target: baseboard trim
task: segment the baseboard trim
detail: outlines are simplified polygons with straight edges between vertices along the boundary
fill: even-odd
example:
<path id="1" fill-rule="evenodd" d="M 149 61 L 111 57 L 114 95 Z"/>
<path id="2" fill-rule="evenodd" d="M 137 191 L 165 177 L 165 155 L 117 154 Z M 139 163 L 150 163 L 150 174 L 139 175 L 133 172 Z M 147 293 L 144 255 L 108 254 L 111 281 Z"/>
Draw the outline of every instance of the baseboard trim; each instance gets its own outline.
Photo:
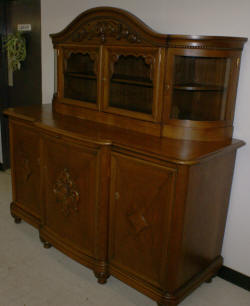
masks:
<path id="1" fill-rule="evenodd" d="M 249 291 L 250 291 L 250 277 L 243 274 L 227 267 L 225 266 L 221 266 L 223 267 L 219 270 L 218 275 L 219 277 L 236 285 L 240 287 Z"/>

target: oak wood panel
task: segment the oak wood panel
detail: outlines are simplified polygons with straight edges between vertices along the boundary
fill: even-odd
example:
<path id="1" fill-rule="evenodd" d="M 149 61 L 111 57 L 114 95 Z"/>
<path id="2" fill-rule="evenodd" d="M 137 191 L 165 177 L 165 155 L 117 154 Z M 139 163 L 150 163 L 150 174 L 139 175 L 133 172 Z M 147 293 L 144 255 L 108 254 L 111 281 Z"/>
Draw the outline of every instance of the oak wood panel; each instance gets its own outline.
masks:
<path id="1" fill-rule="evenodd" d="M 112 157 L 110 203 L 110 236 L 109 259 L 110 265 L 118 268 L 127 274 L 131 274 L 157 286 L 161 287 L 165 284 L 167 265 L 167 253 L 170 217 L 172 206 L 172 196 L 175 172 L 175 169 L 168 168 L 161 165 L 140 160 L 129 156 L 113 153 Z M 134 190 L 135 192 L 128 192 L 128 190 Z"/>
<path id="2" fill-rule="evenodd" d="M 10 127 L 11 149 L 12 178 L 13 198 L 14 206 L 12 206 L 12 211 L 15 206 L 32 216 L 30 222 L 37 224 L 36 223 L 40 221 L 40 183 L 39 185 L 40 177 L 40 139 L 37 130 L 33 129 L 27 124 L 25 124 L 11 120 Z"/>
<path id="3" fill-rule="evenodd" d="M 55 137 L 43 136 L 43 157 L 44 155 L 43 168 L 44 173 L 43 180 L 44 195 L 43 220 L 43 230 L 48 231 L 57 236 L 57 239 L 63 239 L 65 245 L 76 249 L 88 256 L 94 256 L 95 238 L 95 215 L 93 212 L 93 208 L 96 204 L 98 193 L 97 185 L 98 179 L 98 150 L 80 146 L 70 141 L 66 142 Z"/>
<path id="4" fill-rule="evenodd" d="M 220 256 L 222 245 L 225 227 L 231 187 L 236 154 L 236 152 L 231 152 L 220 156 L 216 156 L 211 160 L 201 164 L 191 166 L 189 171 L 188 182 L 188 192 L 186 200 L 186 209 L 188 212 L 185 216 L 183 231 L 182 259 L 179 268 L 179 281 L 178 286 L 186 282 L 193 275 L 202 271 L 208 266 L 210 262 L 214 260 Z"/>
<path id="5" fill-rule="evenodd" d="M 232 139 L 217 141 L 206 142 L 202 141 L 194 141 L 177 139 L 161 138 L 107 125 L 96 122 L 74 118 L 53 113 L 51 104 L 39 106 L 23 107 L 9 110 L 4 112 L 11 117 L 24 119 L 34 122 L 34 125 L 37 127 L 69 136 L 75 139 L 102 144 L 111 144 L 130 149 L 139 153 L 153 156 L 164 160 L 182 164 L 190 164 L 202 162 L 207 158 L 211 158 L 214 154 L 218 154 L 228 150 L 233 150 L 242 146 L 244 142 L 240 140 Z"/>
<path id="6" fill-rule="evenodd" d="M 81 120 L 52 113 L 49 105 L 38 108 L 9 110 L 9 115 L 22 125 L 27 120 L 32 131 L 43 135 L 44 145 L 41 152 L 42 156 L 43 190 L 49 190 L 50 196 L 43 197 L 43 216 L 40 231 L 41 238 L 81 263 L 93 269 L 100 283 L 105 283 L 110 273 L 163 305 L 176 305 L 199 285 L 213 276 L 223 263 L 218 251 L 203 265 L 198 261 L 194 264 L 190 263 L 186 251 L 192 238 L 192 228 L 203 227 L 199 223 L 199 200 L 206 196 L 204 192 L 206 185 L 212 194 L 214 178 L 218 167 L 219 174 L 226 177 L 215 192 L 215 203 L 221 203 L 220 225 L 218 231 L 217 250 L 220 248 L 225 224 L 226 210 L 230 187 L 229 183 L 233 168 L 235 151 L 243 142 L 235 140 L 224 142 L 198 142 L 159 138 L 88 121 Z M 86 202 L 88 214 L 95 214 L 87 222 L 84 215 L 80 217 L 81 221 L 69 221 L 70 226 L 65 228 L 67 218 L 58 208 L 53 189 L 59 176 L 63 180 L 70 176 L 74 190 L 82 194 L 86 188 L 93 193 L 92 198 Z M 136 217 L 125 212 L 138 206 L 142 212 L 148 201 L 154 198 L 155 193 L 159 192 L 159 197 L 153 200 L 154 204 L 144 218 L 151 225 L 152 231 L 147 231 L 148 227 L 137 235 L 130 235 L 127 243 L 123 244 L 123 236 L 137 226 Z M 86 175 L 82 166 L 86 163 L 94 166 L 86 173 L 91 186 L 85 186 L 83 182 Z M 217 214 L 217 206 L 214 205 L 207 216 L 213 225 L 213 213 Z M 157 245 L 153 254 L 148 242 L 153 240 Z M 120 197 L 123 201 L 113 199 L 116 189 L 121 193 Z M 93 244 L 89 244 L 90 238 L 83 237 L 79 238 L 79 231 L 92 238 Z M 204 233 L 214 241 L 215 236 L 204 228 Z M 162 193 L 158 191 L 165 178 L 165 187 Z M 22 211 L 15 209 L 17 216 L 22 217 Z M 110 218 L 108 214 L 108 199 L 110 199 Z M 206 252 L 206 247 L 200 243 L 199 247 Z M 62 169 L 60 174 L 56 176 L 58 168 Z M 112 163 L 110 159 L 110 150 L 112 150 Z M 65 166 L 68 172 L 63 176 Z M 109 179 L 112 185 L 109 190 Z M 197 181 L 201 187 L 197 189 Z M 110 161 L 112 167 L 110 176 Z M 141 251 L 136 248 L 141 245 Z M 92 229 L 89 232 L 86 226 Z M 131 199 L 136 201 L 136 205 Z M 190 217 L 186 215 L 190 212 Z M 127 221 L 132 216 L 131 221 Z"/>

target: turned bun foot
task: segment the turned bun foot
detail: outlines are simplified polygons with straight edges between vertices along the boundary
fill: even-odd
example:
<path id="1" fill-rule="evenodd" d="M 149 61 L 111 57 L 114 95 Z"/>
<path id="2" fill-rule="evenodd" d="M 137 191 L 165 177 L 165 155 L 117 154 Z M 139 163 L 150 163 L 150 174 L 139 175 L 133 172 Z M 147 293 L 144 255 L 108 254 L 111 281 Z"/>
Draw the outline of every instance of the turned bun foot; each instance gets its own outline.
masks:
<path id="1" fill-rule="evenodd" d="M 107 278 L 108 280 L 109 275 L 103 272 L 94 272 L 96 277 L 99 284 L 103 284 L 107 283 Z"/>
<path id="2" fill-rule="evenodd" d="M 48 242 L 43 242 L 44 248 L 48 249 L 52 247 L 52 245 Z"/>
<path id="3" fill-rule="evenodd" d="M 22 220 L 20 217 L 14 216 L 14 221 L 16 224 L 20 224 Z"/>
<path id="4" fill-rule="evenodd" d="M 14 212 L 13 212 L 15 205 L 13 201 L 10 205 L 10 211 L 11 215 L 14 219 L 14 221 L 16 224 L 20 224 L 22 220 L 20 217 L 16 216 Z"/>
<path id="5" fill-rule="evenodd" d="M 208 279 L 204 282 L 208 283 L 212 283 L 213 279 L 213 277 L 212 277 Z"/>
<path id="6" fill-rule="evenodd" d="M 52 247 L 52 245 L 40 236 L 40 239 L 43 244 L 44 248 L 48 249 Z"/>

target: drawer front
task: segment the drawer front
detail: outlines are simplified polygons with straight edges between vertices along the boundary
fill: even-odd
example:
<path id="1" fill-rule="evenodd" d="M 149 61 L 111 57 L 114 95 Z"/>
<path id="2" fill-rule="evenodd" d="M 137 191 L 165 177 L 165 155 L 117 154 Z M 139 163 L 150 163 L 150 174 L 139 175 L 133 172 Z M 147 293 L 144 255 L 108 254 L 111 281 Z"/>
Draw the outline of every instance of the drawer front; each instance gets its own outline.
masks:
<path id="1" fill-rule="evenodd" d="M 165 282 L 167 255 L 167 248 L 170 222 L 171 215 L 172 197 L 175 178 L 175 170 L 161 165 L 116 153 L 112 153 L 112 161 L 110 205 L 110 236 L 109 259 L 111 266 L 119 270 L 123 273 L 137 277 L 159 287 Z"/>
<path id="2" fill-rule="evenodd" d="M 40 152 L 40 141 L 39 134 L 31 127 L 15 122 L 11 122 L 10 127 L 11 149 L 12 161 L 13 195 L 14 202 L 28 213 L 40 218 Z"/>
<path id="3" fill-rule="evenodd" d="M 89 256 L 93 256 L 95 243 L 94 234 L 95 209 L 97 197 L 97 181 L 98 161 L 99 157 L 97 149 L 88 148 L 69 141 L 65 141 L 52 137 L 45 136 L 43 142 L 44 164 L 43 162 L 44 175 L 43 179 L 44 201 L 43 222 L 45 229 L 65 245 L 81 252 Z"/>

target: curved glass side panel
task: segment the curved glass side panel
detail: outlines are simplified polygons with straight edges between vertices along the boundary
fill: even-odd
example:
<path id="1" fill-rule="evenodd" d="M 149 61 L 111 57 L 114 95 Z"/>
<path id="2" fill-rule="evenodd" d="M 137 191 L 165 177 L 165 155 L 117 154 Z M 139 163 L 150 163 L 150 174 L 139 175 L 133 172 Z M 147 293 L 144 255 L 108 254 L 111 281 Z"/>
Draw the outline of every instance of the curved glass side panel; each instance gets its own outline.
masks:
<path id="1" fill-rule="evenodd" d="M 231 65 L 231 60 L 228 58 L 212 57 L 175 56 L 174 66 L 173 89 L 172 93 L 171 116 L 172 119 L 206 121 L 224 120 L 225 118 L 228 89 Z"/>

